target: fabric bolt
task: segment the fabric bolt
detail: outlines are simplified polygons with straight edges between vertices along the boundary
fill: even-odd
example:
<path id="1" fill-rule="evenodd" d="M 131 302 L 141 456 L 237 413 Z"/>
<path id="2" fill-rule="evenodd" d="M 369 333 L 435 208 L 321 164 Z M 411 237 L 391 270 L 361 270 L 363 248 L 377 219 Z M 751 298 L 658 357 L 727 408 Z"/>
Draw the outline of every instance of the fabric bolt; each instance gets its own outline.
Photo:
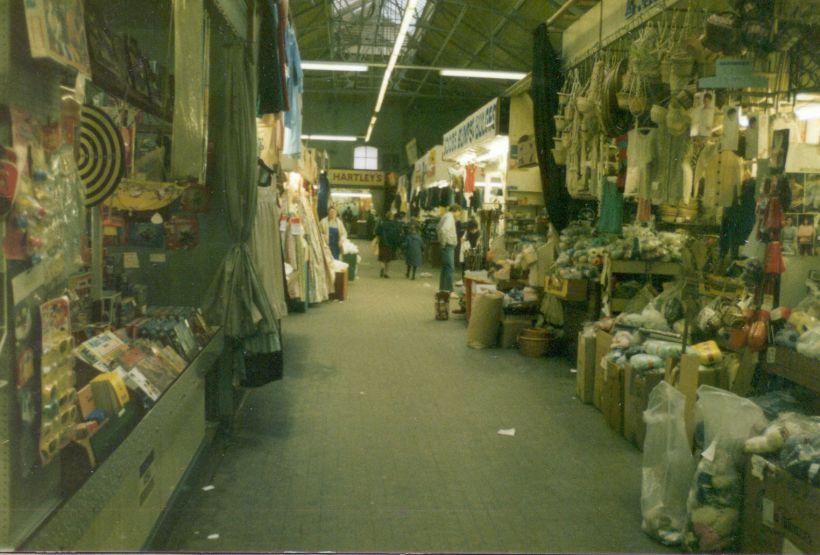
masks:
<path id="1" fill-rule="evenodd" d="M 457 230 L 455 220 L 453 213 L 448 211 L 440 220 L 437 229 L 438 240 L 442 247 L 447 246 L 454 246 L 458 243 Z"/>
<path id="2" fill-rule="evenodd" d="M 633 197 L 650 198 L 650 164 L 656 159 L 656 143 L 657 129 L 637 128 L 629 132 L 627 152 L 627 167 L 624 196 Z"/>
<path id="3" fill-rule="evenodd" d="M 279 39 L 279 3 L 275 0 L 268 0 L 261 3 L 261 16 L 259 46 L 257 69 L 258 88 L 257 111 L 258 116 L 284 111 L 288 109 L 284 69 L 284 44 L 280 48 Z"/>
<path id="4" fill-rule="evenodd" d="M 270 304 L 276 319 L 280 320 L 287 315 L 287 305 L 285 295 L 286 289 L 283 270 L 283 254 L 279 224 L 280 217 L 277 196 L 274 187 L 258 187 L 257 213 L 249 243 L 251 255 Z"/>
<path id="5" fill-rule="evenodd" d="M 326 173 L 321 173 L 318 180 L 319 184 L 319 188 L 317 196 L 317 212 L 320 219 L 326 218 L 330 201 L 331 193 L 331 184 L 330 184 Z"/>
<path id="6" fill-rule="evenodd" d="M 602 185 L 603 192 L 600 207 L 600 216 L 597 228 L 600 233 L 620 234 L 622 232 L 623 220 L 623 196 L 621 192 L 618 188 L 617 183 L 604 178 Z"/>
<path id="7" fill-rule="evenodd" d="M 423 241 L 420 235 L 416 233 L 409 233 L 406 238 L 404 247 L 405 255 L 405 261 L 408 266 L 413 267 L 419 267 L 422 265 L 423 253 Z"/>
<path id="8" fill-rule="evenodd" d="M 303 79 L 303 71 L 301 65 L 301 57 L 294 29 L 288 22 L 285 40 L 288 61 L 287 72 L 287 88 L 289 99 L 289 107 L 284 117 L 285 132 L 284 154 L 300 156 L 302 147 L 301 139 L 302 131 L 302 97 L 304 88 Z"/>
<path id="9" fill-rule="evenodd" d="M 455 264 L 455 246 L 450 244 L 441 246 L 441 257 L 442 261 L 439 284 L 439 291 L 445 291 L 452 292 L 454 288 L 453 285 L 454 270 Z"/>
<path id="10" fill-rule="evenodd" d="M 470 163 L 465 166 L 464 192 L 471 193 L 475 191 L 476 173 L 476 166 L 474 163 Z"/>
<path id="11" fill-rule="evenodd" d="M 699 157 L 694 174 L 694 189 L 705 207 L 729 207 L 733 205 L 739 194 L 742 181 L 742 159 L 733 152 L 726 150 L 721 151 L 718 144 L 710 143 L 704 148 Z"/>

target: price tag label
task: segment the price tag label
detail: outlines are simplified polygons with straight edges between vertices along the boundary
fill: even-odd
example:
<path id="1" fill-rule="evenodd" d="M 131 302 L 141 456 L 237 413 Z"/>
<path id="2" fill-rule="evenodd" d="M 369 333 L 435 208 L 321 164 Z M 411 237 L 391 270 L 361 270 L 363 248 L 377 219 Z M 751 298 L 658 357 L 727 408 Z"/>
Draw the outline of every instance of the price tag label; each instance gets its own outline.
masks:
<path id="1" fill-rule="evenodd" d="M 123 255 L 123 267 L 126 269 L 139 269 L 140 265 L 139 257 L 137 252 L 124 252 Z"/>

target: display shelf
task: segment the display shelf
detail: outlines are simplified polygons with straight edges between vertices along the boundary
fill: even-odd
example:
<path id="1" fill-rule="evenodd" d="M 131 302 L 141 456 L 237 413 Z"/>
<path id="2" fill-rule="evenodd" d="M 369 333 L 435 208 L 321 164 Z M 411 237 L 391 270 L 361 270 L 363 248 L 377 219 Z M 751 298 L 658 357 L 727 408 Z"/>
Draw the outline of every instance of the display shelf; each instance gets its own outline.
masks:
<path id="1" fill-rule="evenodd" d="M 779 376 L 808 389 L 820 395 L 820 364 L 815 360 L 799 353 L 792 349 L 782 346 L 770 347 L 774 350 L 774 360 L 763 365 L 766 372 Z"/>
<path id="2" fill-rule="evenodd" d="M 205 376 L 222 354 L 225 334 L 219 329 L 180 376 L 159 399 L 110 456 L 96 468 L 93 474 L 77 492 L 63 503 L 23 546 L 27 550 L 134 551 L 143 549 L 157 522 L 205 439 Z"/>
<path id="3" fill-rule="evenodd" d="M 173 115 L 172 111 L 166 111 L 151 101 L 149 97 L 136 91 L 108 74 L 103 72 L 95 72 L 93 77 L 92 84 L 104 92 L 125 102 L 153 116 L 170 125 L 173 119 Z"/>

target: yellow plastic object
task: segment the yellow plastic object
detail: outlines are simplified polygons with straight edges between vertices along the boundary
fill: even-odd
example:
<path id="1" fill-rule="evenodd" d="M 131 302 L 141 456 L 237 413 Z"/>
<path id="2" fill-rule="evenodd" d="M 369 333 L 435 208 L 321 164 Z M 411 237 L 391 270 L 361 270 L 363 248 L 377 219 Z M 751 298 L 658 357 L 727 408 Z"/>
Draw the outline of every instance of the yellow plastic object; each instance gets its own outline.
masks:
<path id="1" fill-rule="evenodd" d="M 801 311 L 793 311 L 789 318 L 788 323 L 796 328 L 799 333 L 804 333 L 818 324 L 817 319 L 811 316 L 809 313 Z"/>
<path id="2" fill-rule="evenodd" d="M 117 372 L 108 372 L 97 376 L 92 380 L 91 384 L 100 383 L 106 383 L 110 385 L 110 389 L 114 392 L 117 401 L 120 407 L 124 407 L 128 402 L 130 397 L 124 380 Z"/>
<path id="3" fill-rule="evenodd" d="M 695 344 L 690 347 L 691 351 L 699 357 L 701 364 L 708 365 L 722 361 L 723 355 L 719 347 L 715 341 L 711 340 L 701 343 Z"/>
<path id="4" fill-rule="evenodd" d="M 127 211 L 142 211 L 157 210 L 166 206 L 177 199 L 188 187 L 188 183 L 180 184 L 172 182 L 164 182 L 130 179 L 123 179 L 115 192 L 105 201 L 105 205 L 114 208 Z"/>

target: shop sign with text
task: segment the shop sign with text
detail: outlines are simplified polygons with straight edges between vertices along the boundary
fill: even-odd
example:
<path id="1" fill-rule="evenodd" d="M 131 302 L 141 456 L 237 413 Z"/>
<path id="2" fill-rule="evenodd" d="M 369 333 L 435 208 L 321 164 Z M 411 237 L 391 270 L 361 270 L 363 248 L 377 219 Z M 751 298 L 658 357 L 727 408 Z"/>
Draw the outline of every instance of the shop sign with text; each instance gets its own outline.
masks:
<path id="1" fill-rule="evenodd" d="M 330 169 L 328 172 L 328 180 L 331 186 L 366 187 L 383 187 L 385 183 L 385 175 L 383 171 L 365 170 L 343 169 Z"/>
<path id="2" fill-rule="evenodd" d="M 455 153 L 466 147 L 496 135 L 499 123 L 499 99 L 494 99 L 474 113 L 456 127 L 444 135 L 444 155 L 448 160 Z"/>

